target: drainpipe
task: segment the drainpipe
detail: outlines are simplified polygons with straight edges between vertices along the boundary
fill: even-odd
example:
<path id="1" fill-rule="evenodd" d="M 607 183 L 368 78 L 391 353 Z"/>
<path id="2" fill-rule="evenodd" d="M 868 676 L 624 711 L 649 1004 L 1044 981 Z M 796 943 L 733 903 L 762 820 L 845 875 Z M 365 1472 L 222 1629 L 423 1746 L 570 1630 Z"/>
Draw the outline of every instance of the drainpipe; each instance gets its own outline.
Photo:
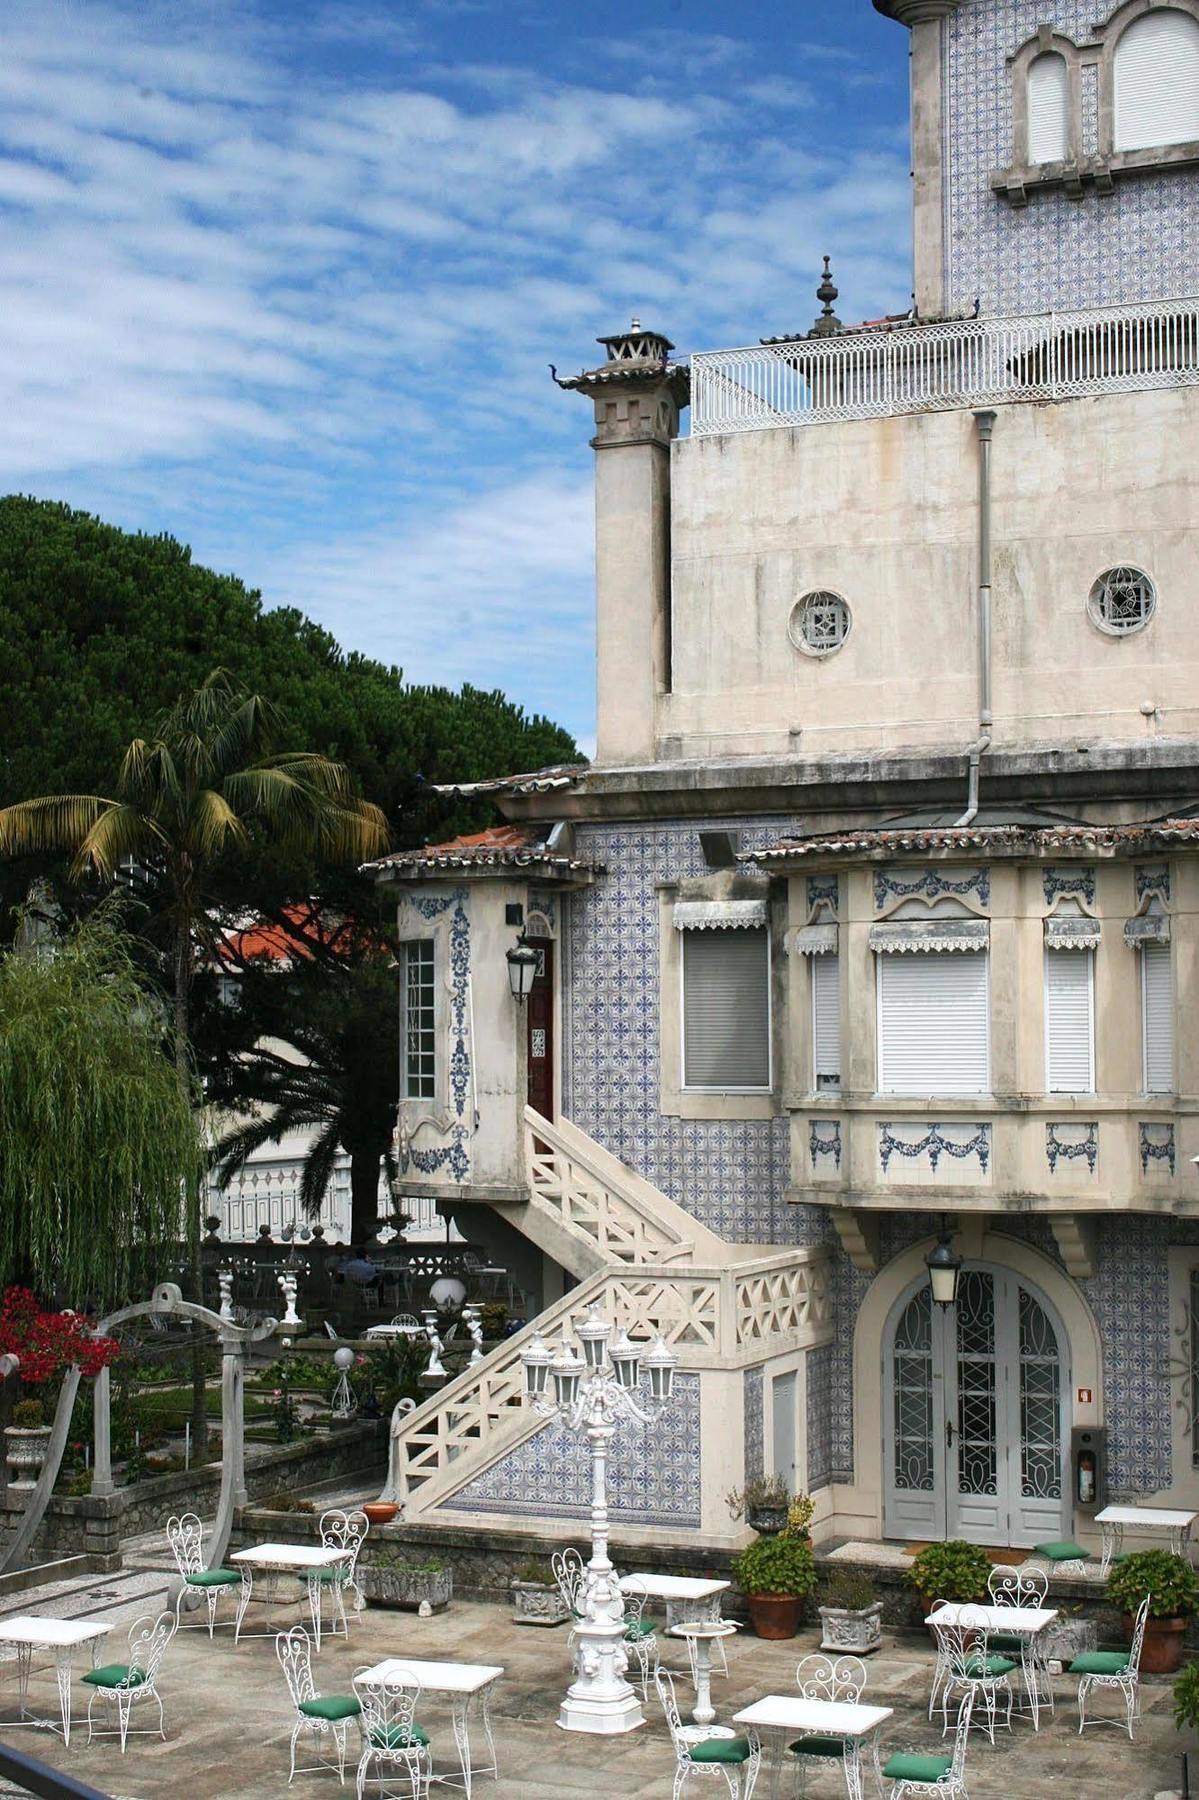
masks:
<path id="1" fill-rule="evenodd" d="M 992 742 L 991 655 L 991 452 L 993 427 L 996 415 L 991 409 L 974 412 L 977 433 L 979 481 L 979 574 L 977 604 L 977 618 L 979 649 L 979 737 L 969 748 L 969 766 L 967 808 L 954 827 L 969 825 L 978 812 L 980 758 Z"/>

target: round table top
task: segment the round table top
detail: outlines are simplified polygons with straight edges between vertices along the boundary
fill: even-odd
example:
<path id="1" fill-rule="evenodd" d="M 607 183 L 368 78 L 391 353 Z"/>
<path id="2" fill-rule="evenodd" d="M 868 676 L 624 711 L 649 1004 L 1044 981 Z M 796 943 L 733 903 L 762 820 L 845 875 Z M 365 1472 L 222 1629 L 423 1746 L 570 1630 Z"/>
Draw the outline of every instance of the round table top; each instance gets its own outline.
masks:
<path id="1" fill-rule="evenodd" d="M 668 1634 L 692 1638 L 717 1638 L 734 1634 L 741 1629 L 739 1625 L 733 1622 L 723 1620 L 688 1621 L 677 1624 L 668 1628 Z"/>

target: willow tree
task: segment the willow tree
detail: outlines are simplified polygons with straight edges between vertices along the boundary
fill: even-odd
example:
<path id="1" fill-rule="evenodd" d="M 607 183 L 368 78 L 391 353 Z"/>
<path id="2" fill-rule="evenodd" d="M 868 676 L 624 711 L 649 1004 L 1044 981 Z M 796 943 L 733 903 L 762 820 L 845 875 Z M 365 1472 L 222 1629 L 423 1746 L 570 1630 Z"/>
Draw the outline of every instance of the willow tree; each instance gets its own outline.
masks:
<path id="1" fill-rule="evenodd" d="M 0 959 L 0 1287 L 19 1279 L 76 1307 L 125 1299 L 152 1251 L 179 1240 L 182 1194 L 199 1181 L 205 1149 L 196 1114 L 163 1047 L 164 1025 L 161 999 L 149 991 L 111 920 L 94 919 L 51 947 L 15 948 Z"/>
<path id="2" fill-rule="evenodd" d="M 386 846 L 386 824 L 380 809 L 356 796 L 346 767 L 314 752 L 278 749 L 284 724 L 269 700 L 238 689 L 224 670 L 218 670 L 159 717 L 153 737 L 136 739 L 125 749 L 113 797 L 73 794 L 41 796 L 0 809 L 0 853 L 13 856 L 71 852 L 73 876 L 111 883 L 119 877 L 152 901 L 166 928 L 170 954 L 174 1050 L 179 1088 L 195 1100 L 190 1027 L 190 1002 L 198 955 L 213 953 L 213 882 L 222 863 L 267 840 L 286 853 L 306 852 L 330 862 L 360 863 Z M 192 1181 L 186 1221 L 191 1253 L 193 1291 L 201 1298 L 200 1224 L 202 1184 Z M 206 1446 L 207 1426 L 202 1362 L 196 1353 L 193 1429 L 198 1455 Z"/>

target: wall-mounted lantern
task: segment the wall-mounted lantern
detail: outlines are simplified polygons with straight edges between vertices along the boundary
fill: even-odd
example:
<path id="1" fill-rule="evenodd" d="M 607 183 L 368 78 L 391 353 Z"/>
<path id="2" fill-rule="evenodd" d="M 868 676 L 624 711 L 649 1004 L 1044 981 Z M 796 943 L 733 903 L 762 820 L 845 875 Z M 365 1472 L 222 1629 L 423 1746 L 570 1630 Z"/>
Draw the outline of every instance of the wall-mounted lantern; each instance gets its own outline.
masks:
<path id="1" fill-rule="evenodd" d="M 937 1245 L 925 1259 L 929 1274 L 934 1303 L 948 1308 L 956 1303 L 959 1280 L 963 1259 L 953 1250 L 952 1233 L 943 1233 Z"/>
<path id="2" fill-rule="evenodd" d="M 538 968 L 539 961 L 537 953 L 522 935 L 516 943 L 506 951 L 510 987 L 513 998 L 519 1003 L 523 1003 L 531 991 Z"/>

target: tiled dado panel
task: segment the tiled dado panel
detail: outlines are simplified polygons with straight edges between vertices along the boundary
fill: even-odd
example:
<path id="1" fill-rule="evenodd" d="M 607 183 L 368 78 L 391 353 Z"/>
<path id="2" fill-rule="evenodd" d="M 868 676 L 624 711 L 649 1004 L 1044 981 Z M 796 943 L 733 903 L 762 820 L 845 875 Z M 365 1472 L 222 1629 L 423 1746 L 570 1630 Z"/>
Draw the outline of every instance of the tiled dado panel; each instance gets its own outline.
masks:
<path id="1" fill-rule="evenodd" d="M 971 309 L 978 300 L 984 315 L 1112 304 L 1194 293 L 1199 286 L 1199 236 L 1192 227 L 1199 200 L 1199 172 L 1189 169 L 1117 179 L 1112 194 L 1101 196 L 1088 186 L 1082 201 L 1069 201 L 1060 190 L 1030 192 L 1027 206 L 1016 211 L 990 189 L 990 176 L 1012 162 L 1012 80 L 1006 58 L 1049 21 L 1077 43 L 1092 41 L 1093 24 L 1113 8 L 1087 0 L 967 0 L 952 17 L 945 37 L 945 231 L 948 308 Z M 1096 85 L 1084 83 L 1084 142 L 1093 147 L 1096 138 L 1085 109 L 1095 105 Z"/>
<path id="2" fill-rule="evenodd" d="M 743 1376 L 744 1452 L 744 1473 L 747 1482 L 764 1474 L 764 1440 L 763 1395 L 764 1372 L 761 1366 L 745 1369 Z"/>
<path id="3" fill-rule="evenodd" d="M 629 1420 L 618 1428 L 610 1450 L 608 1469 L 608 1499 L 612 1520 L 626 1524 L 698 1527 L 701 1523 L 701 1438 L 700 1375 L 677 1374 L 671 1406 L 646 1427 Z M 554 1421 L 468 1484 L 443 1510 L 589 1519 L 591 1503 L 591 1465 L 587 1445 Z"/>
<path id="4" fill-rule="evenodd" d="M 806 1360 L 807 1403 L 806 1410 L 808 1492 L 814 1493 L 828 1484 L 832 1477 L 831 1411 L 835 1357 L 835 1344 L 828 1344 L 809 1351 Z"/>
<path id="5" fill-rule="evenodd" d="M 563 1110 L 578 1126 L 728 1241 L 786 1245 L 824 1242 L 829 1230 L 820 1209 L 788 1205 L 784 1198 L 789 1168 L 788 1119 L 706 1122 L 663 1117 L 659 1110 L 659 918 L 657 884 L 706 873 L 698 833 L 703 829 L 739 829 L 735 821 L 694 821 L 637 827 L 581 827 L 575 836 L 578 856 L 600 862 L 607 872 L 591 888 L 570 898 L 567 966 L 563 986 Z M 798 826 L 795 820 L 741 822 L 742 848 L 764 845 Z"/>
<path id="6" fill-rule="evenodd" d="M 1109 1487 L 1128 1495 L 1152 1495 L 1171 1482 L 1171 1388 L 1165 1376 L 1171 1352 L 1168 1297 L 1168 1247 L 1199 1242 L 1199 1221 L 1173 1221 L 1132 1216 L 1098 1221 L 1098 1255 L 1096 1276 L 1079 1284 L 1094 1312 L 1103 1348 Z M 854 1270 L 846 1258 L 837 1257 L 835 1268 L 836 1343 L 830 1347 L 832 1367 L 830 1403 L 832 1480 L 853 1480 L 852 1344 L 856 1315 L 873 1277 Z M 884 1264 L 912 1242 L 931 1233 L 939 1223 L 931 1216 L 904 1220 L 882 1219 L 880 1253 Z M 1004 1219 L 995 1223 L 1004 1234 L 1023 1239 L 1061 1265 L 1052 1234 L 1043 1219 Z"/>

